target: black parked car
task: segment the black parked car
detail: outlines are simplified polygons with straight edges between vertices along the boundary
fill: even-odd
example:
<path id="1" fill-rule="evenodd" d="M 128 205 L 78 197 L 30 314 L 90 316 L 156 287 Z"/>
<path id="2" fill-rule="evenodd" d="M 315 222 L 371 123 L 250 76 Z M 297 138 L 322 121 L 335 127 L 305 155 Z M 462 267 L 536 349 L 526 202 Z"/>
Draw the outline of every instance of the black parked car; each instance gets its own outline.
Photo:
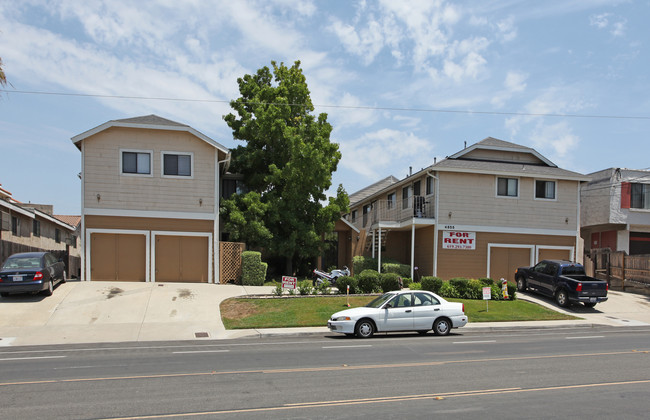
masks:
<path id="1" fill-rule="evenodd" d="M 11 255 L 4 263 L 0 272 L 0 296 L 5 297 L 10 293 L 41 292 L 48 296 L 52 295 L 55 285 L 65 282 L 66 278 L 65 273 L 65 265 L 52 254 L 48 252 L 30 252 L 26 253 L 20 253 Z"/>

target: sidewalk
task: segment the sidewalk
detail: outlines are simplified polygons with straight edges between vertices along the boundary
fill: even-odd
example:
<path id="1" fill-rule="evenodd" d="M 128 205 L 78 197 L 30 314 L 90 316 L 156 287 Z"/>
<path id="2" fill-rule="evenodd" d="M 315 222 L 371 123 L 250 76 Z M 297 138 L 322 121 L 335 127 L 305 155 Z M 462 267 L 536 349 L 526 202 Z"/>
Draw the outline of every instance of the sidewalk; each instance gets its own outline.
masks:
<path id="1" fill-rule="evenodd" d="M 0 346 L 155 341 L 178 340 L 205 340 L 314 334 L 328 334 L 327 327 L 246 330 L 226 330 L 221 321 L 219 306 L 223 300 L 234 296 L 271 294 L 274 287 L 177 283 L 76 282 L 69 282 L 58 286 L 51 297 L 23 295 L 0 298 Z M 578 326 L 589 327 L 596 325 L 650 325 L 650 301 L 647 297 L 610 291 L 610 300 L 592 309 L 577 307 L 570 313 L 585 319 L 569 321 L 514 322 L 492 323 L 470 323 L 462 330 L 485 331 L 528 328 L 565 328 Z M 550 301 L 531 295 L 520 295 L 520 297 L 558 310 Z"/>

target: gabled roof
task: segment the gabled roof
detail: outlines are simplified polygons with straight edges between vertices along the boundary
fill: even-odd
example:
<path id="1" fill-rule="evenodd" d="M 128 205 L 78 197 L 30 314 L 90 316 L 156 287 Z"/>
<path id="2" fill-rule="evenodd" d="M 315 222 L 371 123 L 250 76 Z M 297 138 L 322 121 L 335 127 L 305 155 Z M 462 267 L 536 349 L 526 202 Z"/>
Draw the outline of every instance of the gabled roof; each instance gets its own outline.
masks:
<path id="1" fill-rule="evenodd" d="M 228 148 L 220 144 L 202 133 L 187 125 L 166 119 L 153 114 L 151 115 L 109 121 L 85 132 L 75 136 L 71 139 L 76 146 L 81 150 L 81 142 L 85 139 L 98 133 L 113 127 L 138 128 L 160 130 L 183 131 L 187 132 L 202 140 L 225 153 L 229 152 Z"/>
<path id="2" fill-rule="evenodd" d="M 349 195 L 350 204 L 351 206 L 384 189 L 398 182 L 398 179 L 391 175 L 377 182 L 354 193 Z"/>
<path id="3" fill-rule="evenodd" d="M 76 227 L 80 224 L 81 220 L 81 216 L 73 215 L 53 215 L 53 217 L 71 226 Z"/>
<path id="4" fill-rule="evenodd" d="M 468 154 L 477 149 L 501 151 L 511 152 L 526 153 L 531 154 L 547 165 L 552 167 L 556 167 L 558 166 L 533 149 L 528 147 L 512 143 L 491 137 L 488 137 L 462 150 L 453 155 L 449 156 L 449 159 L 461 159 Z"/>

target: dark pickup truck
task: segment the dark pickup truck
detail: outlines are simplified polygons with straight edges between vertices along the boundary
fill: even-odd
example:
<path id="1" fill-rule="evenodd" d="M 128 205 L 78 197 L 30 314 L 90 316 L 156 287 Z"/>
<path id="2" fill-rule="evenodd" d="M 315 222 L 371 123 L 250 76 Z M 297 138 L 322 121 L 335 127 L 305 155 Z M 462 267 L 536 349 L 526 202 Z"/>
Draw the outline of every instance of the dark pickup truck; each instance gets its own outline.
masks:
<path id="1" fill-rule="evenodd" d="M 592 308 L 599 302 L 607 301 L 608 285 L 606 281 L 587 276 L 582 265 L 567 261 L 543 260 L 533 267 L 521 267 L 516 270 L 515 275 L 518 290 L 523 292 L 529 289 L 544 295 L 554 297 L 560 307 L 567 307 L 574 303 L 582 303 L 587 307 Z"/>

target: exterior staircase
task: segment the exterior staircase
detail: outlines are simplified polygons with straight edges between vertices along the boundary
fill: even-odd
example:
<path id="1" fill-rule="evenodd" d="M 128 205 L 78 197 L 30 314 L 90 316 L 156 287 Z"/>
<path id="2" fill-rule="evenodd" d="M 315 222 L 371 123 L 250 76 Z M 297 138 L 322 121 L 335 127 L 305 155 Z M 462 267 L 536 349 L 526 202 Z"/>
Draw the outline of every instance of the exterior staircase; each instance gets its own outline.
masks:
<path id="1" fill-rule="evenodd" d="M 375 250 L 379 249 L 380 246 L 385 248 L 388 233 L 389 229 L 381 229 L 381 235 L 377 235 L 378 232 L 374 235 L 375 239 Z M 373 237 L 372 232 L 368 232 L 367 237 L 366 235 L 365 251 L 368 252 L 372 251 L 372 243 Z"/>

